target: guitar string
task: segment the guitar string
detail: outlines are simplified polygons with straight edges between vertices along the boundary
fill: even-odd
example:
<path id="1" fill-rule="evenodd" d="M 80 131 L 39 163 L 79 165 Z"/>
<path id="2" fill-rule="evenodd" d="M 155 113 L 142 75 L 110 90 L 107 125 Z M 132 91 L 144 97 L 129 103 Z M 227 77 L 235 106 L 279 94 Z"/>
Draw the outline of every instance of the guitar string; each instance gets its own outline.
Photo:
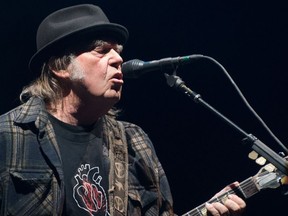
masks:
<path id="1" fill-rule="evenodd" d="M 252 195 L 258 192 L 258 190 L 253 181 L 252 178 L 248 178 L 239 184 L 239 186 L 226 192 L 218 197 L 212 199 L 210 202 L 221 201 L 223 198 L 224 197 L 230 194 L 236 194 L 236 191 L 240 191 L 244 196 L 246 198 L 248 198 L 246 193 L 247 191 L 249 192 L 253 191 L 253 193 Z M 205 209 L 205 204 L 202 204 L 194 209 L 182 215 L 183 216 L 199 216 L 203 215 L 201 210 Z M 252 190 L 247 190 L 249 189 L 254 189 Z M 250 198 L 251 194 L 249 194 L 249 196 Z"/>

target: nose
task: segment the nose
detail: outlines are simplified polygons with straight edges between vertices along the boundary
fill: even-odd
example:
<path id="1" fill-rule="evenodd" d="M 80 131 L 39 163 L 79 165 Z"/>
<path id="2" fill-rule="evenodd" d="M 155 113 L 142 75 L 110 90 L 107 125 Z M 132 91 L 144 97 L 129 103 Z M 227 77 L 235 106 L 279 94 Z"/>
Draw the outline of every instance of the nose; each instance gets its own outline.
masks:
<path id="1" fill-rule="evenodd" d="M 110 52 L 111 53 L 111 57 L 109 61 L 109 64 L 114 67 L 118 69 L 119 69 L 123 62 L 123 60 L 119 53 L 113 49 L 111 49 Z"/>

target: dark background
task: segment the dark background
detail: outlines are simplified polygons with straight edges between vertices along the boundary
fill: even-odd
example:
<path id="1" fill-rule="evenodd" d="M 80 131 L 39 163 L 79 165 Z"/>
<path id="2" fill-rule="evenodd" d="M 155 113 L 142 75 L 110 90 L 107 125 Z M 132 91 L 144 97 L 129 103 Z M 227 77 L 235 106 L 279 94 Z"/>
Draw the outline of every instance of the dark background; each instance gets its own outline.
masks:
<path id="1" fill-rule="evenodd" d="M 2 2 L 0 10 L 1 26 L 1 75 L 0 96 L 1 100 L 0 113 L 4 113 L 19 104 L 18 96 L 23 86 L 29 83 L 34 76 L 27 69 L 28 61 L 35 51 L 35 36 L 38 25 L 45 16 L 56 9 L 80 3 L 92 3 L 100 5 L 111 21 L 123 24 L 129 29 L 130 39 L 124 50 L 123 57 L 125 61 L 136 58 L 147 61 L 156 59 L 194 54 L 201 54 L 213 57 L 225 67 L 252 106 L 282 142 L 287 146 L 288 140 L 287 134 L 288 122 L 286 94 L 288 89 L 287 84 L 287 22 L 288 15 L 285 1 L 219 0 L 167 0 L 163 1 L 151 0 L 100 0 L 96 1 L 64 0 L 17 0 Z M 155 71 L 134 80 L 125 80 L 123 99 L 117 106 L 123 110 L 121 118 L 138 124 L 148 133 L 153 142 L 170 182 L 174 200 L 176 213 L 181 214 L 186 212 L 207 200 L 226 185 L 236 180 L 241 181 L 257 173 L 260 167 L 246 157 L 251 148 L 242 144 L 242 135 L 230 127 L 206 109 L 168 86 L 162 72 Z M 216 65 L 204 60 L 180 67 L 177 73 L 191 89 L 201 94 L 202 98 L 234 122 L 245 131 L 253 134 L 277 152 L 282 150 L 246 107 L 225 75 Z M 268 189 L 261 192 L 247 200 L 247 215 L 286 215 L 288 198 L 282 194 L 280 189 L 272 190 Z"/>

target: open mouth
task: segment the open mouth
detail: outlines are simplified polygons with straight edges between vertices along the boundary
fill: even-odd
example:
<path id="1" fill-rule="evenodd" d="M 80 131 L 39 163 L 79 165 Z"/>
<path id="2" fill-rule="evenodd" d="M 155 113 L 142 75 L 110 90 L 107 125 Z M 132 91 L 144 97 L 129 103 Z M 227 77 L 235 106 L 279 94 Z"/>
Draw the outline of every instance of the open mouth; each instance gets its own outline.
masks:
<path id="1" fill-rule="evenodd" d="M 121 89 L 123 84 L 123 80 L 118 80 L 118 82 L 113 82 L 111 88 L 112 89 L 116 91 L 120 91 Z M 120 81 L 122 82 L 119 82 Z"/>

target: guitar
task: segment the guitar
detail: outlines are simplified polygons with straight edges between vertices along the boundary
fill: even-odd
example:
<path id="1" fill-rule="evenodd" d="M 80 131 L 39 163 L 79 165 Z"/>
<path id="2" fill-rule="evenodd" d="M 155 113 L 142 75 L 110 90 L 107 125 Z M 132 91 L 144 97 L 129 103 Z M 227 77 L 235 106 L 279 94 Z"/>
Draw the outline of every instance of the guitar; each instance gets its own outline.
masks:
<path id="1" fill-rule="evenodd" d="M 271 164 L 267 164 L 267 165 L 260 169 L 260 171 L 254 176 L 250 177 L 242 182 L 236 187 L 224 193 L 218 197 L 209 200 L 209 203 L 218 202 L 224 203 L 228 198 L 229 193 L 230 194 L 236 194 L 241 196 L 246 199 L 254 195 L 260 191 L 260 190 L 268 188 L 272 188 L 274 189 L 282 185 L 287 184 L 288 184 L 288 177 L 277 171 L 277 169 Z M 183 216 L 206 216 L 207 214 L 207 210 L 204 202 L 204 204 L 200 205 L 192 210 L 182 215 Z"/>

